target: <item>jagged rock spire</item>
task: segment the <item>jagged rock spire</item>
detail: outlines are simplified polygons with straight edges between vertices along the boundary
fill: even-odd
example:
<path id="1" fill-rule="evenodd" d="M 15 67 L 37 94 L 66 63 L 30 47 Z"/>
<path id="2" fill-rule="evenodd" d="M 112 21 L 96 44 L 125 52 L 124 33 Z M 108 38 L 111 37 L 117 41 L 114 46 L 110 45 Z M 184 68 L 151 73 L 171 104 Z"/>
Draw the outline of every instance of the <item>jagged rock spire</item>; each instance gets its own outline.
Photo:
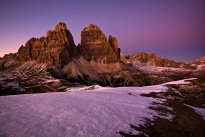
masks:
<path id="1" fill-rule="evenodd" d="M 105 35 L 96 24 L 90 24 L 81 31 L 81 45 L 78 47 L 81 54 L 83 56 L 88 60 L 93 60 L 107 63 L 110 62 L 117 62 L 121 59 L 120 58 L 118 55 L 118 50 L 117 39 L 113 37 L 111 38 L 110 39 L 111 44 L 110 44 Z"/>
<path id="2" fill-rule="evenodd" d="M 55 31 L 58 32 L 64 30 L 68 30 L 66 24 L 62 22 L 59 22 L 55 27 Z"/>
<path id="3" fill-rule="evenodd" d="M 33 38 L 28 41 L 25 46 L 22 46 L 19 50 L 17 54 L 17 58 L 23 61 L 34 60 L 38 61 L 39 62 L 53 65 L 61 67 L 65 65 L 72 59 L 75 48 L 73 37 L 69 30 L 67 28 L 65 23 L 61 22 L 55 26 L 55 27 L 54 31 L 50 30 L 47 32 L 46 37 L 37 38 Z"/>
<path id="4" fill-rule="evenodd" d="M 60 22 L 55 26 L 54 30 L 50 30 L 46 33 L 46 37 L 37 38 L 33 38 L 28 41 L 25 46 L 21 46 L 17 54 L 17 58 L 20 60 L 24 61 L 35 60 L 39 62 L 54 65 L 60 67 L 62 67 L 69 63 L 73 58 L 81 56 L 88 60 L 88 61 L 93 60 L 102 62 L 106 63 L 113 62 L 118 62 L 120 59 L 120 51 L 118 48 L 117 38 L 113 37 L 114 36 L 109 36 L 109 40 L 107 40 L 107 38 L 97 25 L 91 24 L 84 28 L 81 33 L 81 44 L 77 47 L 75 46 L 72 34 L 71 33 L 67 28 L 66 24 L 62 22 Z"/>

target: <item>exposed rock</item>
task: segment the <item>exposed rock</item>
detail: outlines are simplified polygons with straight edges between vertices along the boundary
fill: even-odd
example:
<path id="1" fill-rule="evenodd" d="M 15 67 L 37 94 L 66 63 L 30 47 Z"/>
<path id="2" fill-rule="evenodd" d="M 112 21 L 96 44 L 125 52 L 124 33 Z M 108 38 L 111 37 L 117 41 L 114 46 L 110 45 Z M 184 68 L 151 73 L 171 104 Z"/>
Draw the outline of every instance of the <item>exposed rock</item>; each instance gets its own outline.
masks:
<path id="1" fill-rule="evenodd" d="M 143 84 L 147 84 L 145 82 L 146 76 L 140 72 L 137 72 L 137 70 L 124 64 L 124 63 L 119 62 L 105 63 L 101 62 L 97 62 L 93 60 L 89 61 L 83 58 L 84 57 L 79 57 L 81 58 L 74 59 L 68 64 L 64 67 L 64 70 L 67 74 L 67 80 L 70 81 L 74 81 L 88 85 L 98 84 L 102 86 L 142 86 Z"/>
<path id="2" fill-rule="evenodd" d="M 4 59 L 14 59 L 16 57 L 16 53 L 8 53 L 10 54 L 5 54 L 3 58 Z"/>
<path id="3" fill-rule="evenodd" d="M 194 64 L 203 65 L 205 64 L 205 56 L 203 57 L 202 57 L 194 62 Z"/>
<path id="4" fill-rule="evenodd" d="M 63 30 L 67 31 L 68 30 L 66 24 L 62 22 L 58 23 L 55 27 L 55 31 L 58 32 L 62 31 Z"/>
<path id="5" fill-rule="evenodd" d="M 114 36 L 109 36 L 109 41 L 107 41 L 107 39 L 103 32 L 95 25 L 91 24 L 87 27 L 82 30 L 81 35 L 81 44 L 77 47 L 75 46 L 74 41 L 72 35 L 68 29 L 67 28 L 65 23 L 59 22 L 55 27 L 54 31 L 50 30 L 46 33 L 46 37 L 37 38 L 33 38 L 28 41 L 25 45 L 25 46 L 22 45 L 19 49 L 17 55 L 17 59 L 22 61 L 26 61 L 35 60 L 41 63 L 44 63 L 60 67 L 62 67 L 69 63 L 72 59 L 78 55 L 79 58 L 79 56 L 83 56 L 86 60 L 90 61 L 93 60 L 97 62 L 109 63 L 112 62 L 118 62 L 120 59 L 120 50 L 118 46 L 117 38 L 113 37 Z"/>
<path id="6" fill-rule="evenodd" d="M 76 53 L 76 50 L 74 42 L 72 35 L 69 30 L 67 30 L 66 24 L 61 22 L 57 24 L 54 31 L 49 30 L 46 35 L 46 37 L 37 38 L 33 38 L 28 41 L 25 46 L 21 46 L 18 51 L 17 55 L 17 59 L 24 61 L 35 60 L 41 63 L 44 63 L 54 65 L 60 67 L 61 67 L 68 63 Z"/>
<path id="7" fill-rule="evenodd" d="M 114 51 L 118 58 L 119 60 L 120 58 L 120 48 L 118 48 L 118 42 L 116 37 L 109 35 L 109 39 L 108 40 L 110 45 Z"/>
<path id="8" fill-rule="evenodd" d="M 89 61 L 94 60 L 97 62 L 102 62 L 106 63 L 113 62 L 118 62 L 119 60 L 118 49 L 114 49 L 119 47 L 117 47 L 117 42 L 116 38 L 111 39 L 112 45 L 112 46 L 109 44 L 105 35 L 96 25 L 92 24 L 91 23 L 88 27 L 84 28 L 82 32 L 81 33 L 81 43 L 78 47 L 79 52 L 81 56 L 82 56 Z"/>
<path id="9" fill-rule="evenodd" d="M 183 68 L 192 68 L 190 64 L 182 62 L 177 62 L 179 61 L 172 60 L 165 58 L 160 57 L 155 54 L 156 53 L 142 52 L 138 52 L 134 54 L 129 56 L 129 61 L 132 62 L 136 62 L 141 63 L 146 65 L 155 66 L 162 67 L 166 67 Z"/>
<path id="10" fill-rule="evenodd" d="M 128 64 L 129 63 L 130 63 L 126 56 L 122 53 L 120 53 L 120 60 L 123 62 Z"/>
<path id="11" fill-rule="evenodd" d="M 81 45 L 86 45 L 90 46 L 92 43 L 92 46 L 102 46 L 102 44 L 107 43 L 107 39 L 103 32 L 99 29 L 99 27 L 93 24 L 90 24 L 90 25 L 84 28 L 81 32 Z"/>

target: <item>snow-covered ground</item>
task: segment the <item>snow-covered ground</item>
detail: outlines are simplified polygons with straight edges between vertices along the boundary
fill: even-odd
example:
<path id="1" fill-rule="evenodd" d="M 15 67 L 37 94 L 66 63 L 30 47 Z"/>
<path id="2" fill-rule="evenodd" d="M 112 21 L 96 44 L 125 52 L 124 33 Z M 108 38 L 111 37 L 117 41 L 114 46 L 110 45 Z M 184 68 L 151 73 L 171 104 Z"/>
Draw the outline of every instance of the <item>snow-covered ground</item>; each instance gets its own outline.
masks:
<path id="1" fill-rule="evenodd" d="M 152 119 L 156 116 L 158 116 L 158 113 L 148 108 L 153 105 L 153 102 L 162 102 L 163 100 L 154 98 L 141 96 L 142 93 L 158 92 L 165 91 L 167 88 L 163 85 L 154 85 L 156 86 L 140 87 L 123 87 L 115 88 L 95 86 L 90 88 L 83 88 L 72 90 L 68 90 L 68 92 L 49 93 L 39 94 L 4 96 L 0 96 L 0 136 L 25 137 L 29 136 L 36 137 L 86 137 L 110 137 L 121 136 L 116 132 L 123 131 L 136 133 L 136 131 L 132 131 L 129 125 L 132 124 L 136 125 L 145 123 L 145 118 Z M 172 116 L 166 117 L 171 120 Z"/>
<path id="2" fill-rule="evenodd" d="M 146 73 L 161 73 L 167 71 L 176 72 L 180 72 L 189 71 L 191 71 L 182 67 L 181 68 L 167 67 L 161 67 L 149 65 L 145 65 L 144 63 L 144 65 L 141 63 L 133 62 L 133 66 L 137 69 Z"/>

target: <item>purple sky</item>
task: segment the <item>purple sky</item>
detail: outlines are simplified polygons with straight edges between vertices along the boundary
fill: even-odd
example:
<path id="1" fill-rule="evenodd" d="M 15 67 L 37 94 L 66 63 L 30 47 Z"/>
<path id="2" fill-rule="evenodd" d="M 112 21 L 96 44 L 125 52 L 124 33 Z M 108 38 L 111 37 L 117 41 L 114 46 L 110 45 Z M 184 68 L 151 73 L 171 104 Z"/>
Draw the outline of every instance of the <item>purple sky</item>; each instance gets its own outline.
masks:
<path id="1" fill-rule="evenodd" d="M 118 38 L 119 46 L 125 55 L 140 51 L 145 51 L 154 52 L 161 56 L 184 61 L 190 61 L 205 55 L 205 0 L 100 0 L 32 0 L 1 0 L 0 5 L 0 56 L 6 53 L 12 52 L 16 52 L 20 46 L 25 44 L 31 37 L 39 37 L 45 35 L 48 29 L 54 29 L 54 26 L 60 21 L 65 22 L 73 35 L 77 45 L 80 41 L 80 31 L 86 26 L 91 23 L 97 24 L 107 36 L 110 34 L 115 36 Z"/>

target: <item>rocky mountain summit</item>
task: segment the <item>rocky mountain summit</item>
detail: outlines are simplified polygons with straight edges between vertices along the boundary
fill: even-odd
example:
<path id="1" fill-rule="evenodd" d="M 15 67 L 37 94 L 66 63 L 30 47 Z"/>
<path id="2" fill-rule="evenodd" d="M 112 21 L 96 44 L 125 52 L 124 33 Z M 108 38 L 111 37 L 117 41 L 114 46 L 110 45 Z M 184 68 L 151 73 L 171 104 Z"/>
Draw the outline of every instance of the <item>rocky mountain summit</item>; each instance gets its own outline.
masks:
<path id="1" fill-rule="evenodd" d="M 61 22 L 56 25 L 54 30 L 49 30 L 46 35 L 46 37 L 36 38 L 32 38 L 28 41 L 26 42 L 25 46 L 21 46 L 18 51 L 16 55 L 16 59 L 18 60 L 25 61 L 35 60 L 41 63 L 45 63 L 51 65 L 57 66 L 58 67 L 62 67 L 69 63 L 73 58 L 76 58 L 80 56 L 83 56 L 86 60 L 91 61 L 91 60 L 107 62 L 118 62 L 120 59 L 119 55 L 120 53 L 120 49 L 118 49 L 118 47 L 117 38 L 113 37 L 114 36 L 109 36 L 109 41 L 104 34 L 96 25 L 92 24 L 91 24 L 82 30 L 81 35 L 81 43 L 77 46 L 75 45 L 72 34 L 71 33 L 67 28 L 66 24 Z"/>
<path id="2" fill-rule="evenodd" d="M 26 61 L 35 60 L 41 63 L 44 63 L 61 67 L 68 63 L 72 58 L 75 54 L 75 50 L 76 48 L 74 42 L 73 37 L 69 30 L 67 28 L 65 23 L 59 22 L 61 23 L 58 23 L 53 31 L 49 30 L 46 35 L 46 37 L 36 38 L 32 38 L 28 41 L 26 42 L 25 46 L 21 46 L 18 51 L 16 57 L 17 60 Z"/>
<path id="3" fill-rule="evenodd" d="M 89 61 L 94 60 L 97 62 L 99 62 L 101 61 L 105 63 L 114 62 L 118 62 L 120 59 L 119 55 L 120 53 L 118 46 L 117 38 L 111 36 L 110 35 L 108 40 L 107 38 L 103 32 L 97 26 L 93 24 L 90 24 L 90 25 L 84 28 L 81 33 L 81 43 L 82 44 L 78 45 L 78 50 L 81 55 L 82 56 Z"/>

